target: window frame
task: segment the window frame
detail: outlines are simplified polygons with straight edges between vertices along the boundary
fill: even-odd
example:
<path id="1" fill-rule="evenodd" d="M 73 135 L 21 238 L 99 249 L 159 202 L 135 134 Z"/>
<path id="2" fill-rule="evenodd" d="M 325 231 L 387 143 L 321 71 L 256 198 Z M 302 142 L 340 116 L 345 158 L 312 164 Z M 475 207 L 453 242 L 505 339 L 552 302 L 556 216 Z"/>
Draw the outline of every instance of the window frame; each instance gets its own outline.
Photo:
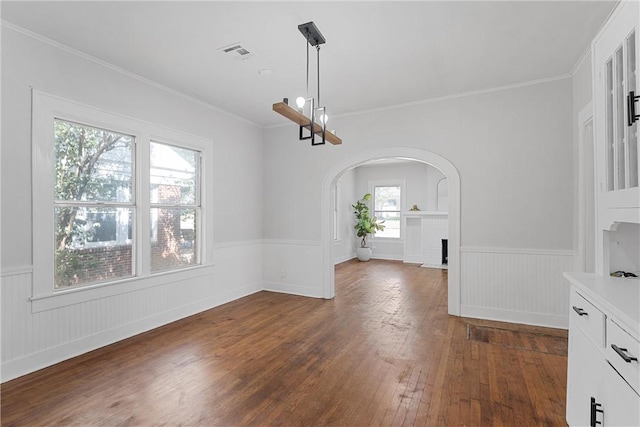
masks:
<path id="1" fill-rule="evenodd" d="M 103 208 L 120 209 L 128 209 L 131 215 L 133 234 L 131 239 L 126 239 L 131 247 L 131 274 L 114 279 L 98 282 L 65 286 L 61 288 L 55 288 L 56 284 L 54 279 L 54 292 L 89 286 L 100 283 L 106 283 L 114 281 L 128 279 L 136 276 L 136 268 L 135 257 L 137 240 L 135 237 L 135 220 L 137 213 L 136 156 L 136 139 L 134 136 L 127 134 L 131 139 L 130 155 L 131 181 L 131 192 L 129 201 L 95 200 L 84 200 L 62 199 L 57 198 L 55 193 L 53 199 L 53 206 L 54 210 L 60 208 L 69 208 L 73 207 L 86 210 Z M 91 128 L 114 133 L 123 134 L 124 133 L 87 123 L 62 118 L 56 115 L 53 120 L 54 128 L 56 122 L 64 122 L 87 128 Z M 117 238 L 114 240 L 95 242 L 84 242 L 81 248 L 90 249 L 105 247 L 109 247 L 118 242 Z M 55 171 L 56 165 L 55 153 L 51 166 Z M 55 150 L 55 131 L 52 148 Z M 36 168 L 40 171 L 45 170 L 44 168 Z M 54 253 L 54 269 L 56 258 Z M 48 164 L 44 167 L 51 169 Z M 55 181 L 52 190 L 55 188 Z"/>
<path id="2" fill-rule="evenodd" d="M 201 243 L 202 209 L 202 195 L 201 193 L 203 184 L 202 175 L 203 154 L 201 150 L 181 144 L 180 145 L 162 140 L 158 138 L 152 138 L 149 142 L 149 150 L 152 143 L 193 151 L 197 153 L 195 176 L 195 193 L 194 202 L 190 204 L 180 203 L 152 202 L 151 189 L 151 185 L 149 185 L 149 191 L 147 192 L 149 199 L 149 217 L 152 209 L 190 208 L 194 209 L 196 218 L 195 221 L 196 232 L 195 236 L 196 246 L 194 253 L 197 261 L 195 265 L 184 266 L 172 269 L 155 271 L 151 271 L 150 274 L 161 274 L 168 271 L 175 271 L 194 267 L 202 263 L 201 252 Z M 150 235 L 150 243 L 157 241 L 157 227 L 155 228 L 156 235 Z M 147 231 L 152 232 L 153 230 L 150 218 L 150 223 Z M 151 259 L 149 256 L 149 268 L 151 268 Z M 151 165 L 148 166 L 150 171 Z"/>
<path id="3" fill-rule="evenodd" d="M 212 199 L 207 181 L 212 178 L 212 141 L 206 138 L 171 129 L 38 91 L 32 90 L 32 228 L 33 262 L 32 311 L 38 312 L 94 299 L 102 298 L 208 274 L 213 266 L 210 254 L 213 244 L 212 228 L 205 226 L 213 221 Z M 54 289 L 54 242 L 55 222 L 53 213 L 55 196 L 54 189 L 55 145 L 53 128 L 55 119 L 63 120 L 130 135 L 134 140 L 132 172 L 134 176 L 132 255 L 133 276 L 109 281 L 61 289 Z M 199 264 L 182 268 L 150 273 L 150 258 L 150 185 L 150 141 L 158 142 L 201 152 L 199 175 L 201 216 L 197 239 L 199 243 Z"/>
<path id="4" fill-rule="evenodd" d="M 400 215 L 399 224 L 399 237 L 386 237 L 376 236 L 375 232 L 371 238 L 374 242 L 376 240 L 383 241 L 396 242 L 404 240 L 404 227 L 402 217 L 403 213 L 406 211 L 405 204 L 406 206 L 405 179 L 386 179 L 382 180 L 369 181 L 368 184 L 369 192 L 372 196 L 371 204 L 370 208 L 372 216 L 375 216 L 375 188 L 380 187 L 400 187 L 400 204 L 399 211 Z"/>
<path id="5" fill-rule="evenodd" d="M 341 241 L 339 228 L 340 226 L 340 207 L 339 209 L 340 201 L 340 192 L 339 187 L 340 189 L 339 183 L 335 183 L 333 189 L 333 239 L 335 243 L 339 243 Z"/>

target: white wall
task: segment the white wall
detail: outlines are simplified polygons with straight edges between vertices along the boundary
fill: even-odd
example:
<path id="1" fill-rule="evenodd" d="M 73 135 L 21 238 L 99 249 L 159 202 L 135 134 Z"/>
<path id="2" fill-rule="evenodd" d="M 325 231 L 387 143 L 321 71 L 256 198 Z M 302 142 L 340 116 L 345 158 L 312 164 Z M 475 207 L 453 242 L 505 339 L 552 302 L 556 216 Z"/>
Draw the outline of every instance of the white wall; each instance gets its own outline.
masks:
<path id="1" fill-rule="evenodd" d="M 407 162 L 405 163 L 396 163 L 376 165 L 375 163 L 361 166 L 355 168 L 357 175 L 357 191 L 360 196 L 369 191 L 368 182 L 377 180 L 396 179 L 405 180 L 404 206 L 408 210 L 413 204 L 417 204 L 420 210 L 425 211 L 437 211 L 437 182 L 445 176 L 436 168 L 420 162 Z"/>
<path id="2" fill-rule="evenodd" d="M 294 125 L 270 129 L 265 132 L 264 162 L 265 172 L 265 235 L 272 240 L 294 240 L 321 241 L 321 209 L 321 191 L 323 179 L 332 166 L 355 154 L 382 147 L 409 147 L 431 151 L 444 157 L 457 167 L 461 181 L 461 219 L 462 269 L 470 265 L 465 259 L 481 253 L 491 258 L 491 264 L 477 267 L 483 272 L 491 272 L 491 282 L 462 272 L 462 313 L 473 311 L 476 316 L 513 318 L 511 310 L 524 312 L 521 321 L 531 323 L 561 324 L 566 317 L 568 301 L 546 307 L 542 305 L 526 307 L 529 291 L 568 297 L 568 287 L 560 273 L 572 267 L 564 262 L 573 255 L 573 204 L 572 83 L 569 78 L 556 80 L 385 110 L 333 118 L 333 125 L 343 140 L 343 145 L 315 147 L 299 143 Z M 504 253 L 520 255 L 525 258 L 545 256 L 545 265 L 553 266 L 548 276 L 514 280 L 520 276 Z M 321 281 L 302 276 L 292 280 L 320 288 Z M 525 308 L 502 303 L 521 299 Z M 285 213 L 278 206 L 293 206 Z M 500 253 L 488 250 L 499 247 Z"/>
<path id="3" fill-rule="evenodd" d="M 407 162 L 403 163 L 380 164 L 372 163 L 355 168 L 356 174 L 356 192 L 358 198 L 370 191 L 369 182 L 379 180 L 401 180 L 405 182 L 405 193 L 403 197 L 403 209 L 408 210 L 414 203 L 423 211 L 437 211 L 437 182 L 445 176 L 437 169 L 422 162 Z M 372 251 L 372 257 L 380 259 L 403 260 L 404 240 L 392 241 L 385 239 L 368 238 Z"/>
<path id="4" fill-rule="evenodd" d="M 338 192 L 338 240 L 334 242 L 332 250 L 332 258 L 334 263 L 343 262 L 356 257 L 356 237 L 354 227 L 355 221 L 352 206 L 359 198 L 356 188 L 356 169 L 351 169 L 343 174 L 337 182 Z"/>
<path id="5" fill-rule="evenodd" d="M 580 133 L 579 115 L 588 105 L 592 100 L 592 58 L 589 51 L 576 66 L 573 72 L 572 82 L 573 110 L 572 120 L 573 128 L 574 160 L 574 216 L 577 220 L 575 221 L 574 238 L 573 244 L 576 255 L 574 271 L 588 269 L 595 272 L 595 266 L 585 266 L 582 260 L 585 256 L 580 252 L 584 250 L 583 244 L 583 239 L 587 237 L 584 228 L 583 223 L 586 217 L 583 207 L 584 203 L 583 199 L 585 195 L 581 193 L 580 187 L 584 178 L 580 176 L 581 161 L 585 159 L 584 147 L 580 147 L 579 137 Z M 595 155 L 592 152 L 591 159 Z M 593 163 L 590 167 L 594 168 Z"/>
<path id="6" fill-rule="evenodd" d="M 101 64 L 3 26 L 2 31 L 2 105 L 1 237 L 2 381 L 115 341 L 262 289 L 262 129 L 220 111 L 140 80 Z M 32 280 L 31 189 L 39 183 L 32 181 L 31 154 L 31 88 L 116 113 L 207 138 L 213 141 L 213 179 L 207 185 L 213 200 L 213 247 L 209 248 L 214 266 L 204 268 L 188 277 L 171 276 L 146 289 L 33 313 L 30 300 Z"/>

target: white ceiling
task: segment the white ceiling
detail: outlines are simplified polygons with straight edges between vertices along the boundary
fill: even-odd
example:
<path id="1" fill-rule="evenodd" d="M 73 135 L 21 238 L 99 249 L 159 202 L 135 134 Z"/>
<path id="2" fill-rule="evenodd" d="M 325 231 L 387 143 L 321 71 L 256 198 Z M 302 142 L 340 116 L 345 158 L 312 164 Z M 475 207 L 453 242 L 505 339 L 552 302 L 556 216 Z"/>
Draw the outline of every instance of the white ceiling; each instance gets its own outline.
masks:
<path id="1" fill-rule="evenodd" d="M 609 1 L 414 1 L 410 2 L 328 1 L 247 2 L 179 1 L 150 2 L 38 1 L 16 2 L 2 1 L 2 19 L 264 126 L 284 124 L 285 119 L 271 111 L 271 105 L 285 97 L 293 99 L 305 92 L 306 41 L 297 28 L 298 24 L 314 21 L 327 40 L 321 49 L 321 98 L 330 115 L 340 115 L 569 74 L 616 3 Z M 251 59 L 239 60 L 224 54 L 218 49 L 238 42 L 252 53 Z M 270 75 L 259 74 L 260 69 L 270 69 Z"/>

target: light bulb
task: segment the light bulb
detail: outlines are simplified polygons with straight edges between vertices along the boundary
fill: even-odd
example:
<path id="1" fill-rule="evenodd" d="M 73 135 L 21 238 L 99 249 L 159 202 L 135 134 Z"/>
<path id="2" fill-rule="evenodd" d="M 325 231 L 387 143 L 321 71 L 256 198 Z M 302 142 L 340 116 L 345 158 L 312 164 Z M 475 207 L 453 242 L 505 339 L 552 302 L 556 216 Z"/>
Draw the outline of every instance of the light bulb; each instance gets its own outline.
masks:
<path id="1" fill-rule="evenodd" d="M 328 121 L 328 116 L 327 114 L 324 114 L 320 115 L 319 119 L 322 124 L 326 124 Z"/>
<path id="2" fill-rule="evenodd" d="M 299 108 L 303 108 L 306 102 L 306 99 L 303 97 L 299 97 L 297 98 L 296 99 L 296 103 L 298 107 Z"/>

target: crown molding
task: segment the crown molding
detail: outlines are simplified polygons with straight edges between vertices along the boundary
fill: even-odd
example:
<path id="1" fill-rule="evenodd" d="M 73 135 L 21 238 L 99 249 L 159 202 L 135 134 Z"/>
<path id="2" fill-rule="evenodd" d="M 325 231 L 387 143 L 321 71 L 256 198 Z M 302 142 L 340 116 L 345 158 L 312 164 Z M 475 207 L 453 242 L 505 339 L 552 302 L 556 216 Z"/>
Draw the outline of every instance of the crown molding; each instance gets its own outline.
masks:
<path id="1" fill-rule="evenodd" d="M 573 76 L 568 73 L 550 77 L 528 81 L 506 85 L 454 94 L 405 103 L 397 104 L 390 106 L 358 111 L 354 112 L 350 112 L 332 116 L 334 119 L 337 118 L 362 115 L 399 109 L 418 106 L 426 104 L 473 96 L 514 89 L 568 79 Z M 263 127 L 266 129 L 273 129 L 287 126 L 289 124 L 278 124 Z"/>
<path id="2" fill-rule="evenodd" d="M 184 99 L 190 102 L 214 111 L 254 127 L 259 128 L 264 128 L 261 125 L 206 102 L 202 100 L 166 86 L 157 82 L 93 56 L 87 53 L 51 39 L 47 37 L 14 24 L 5 20 L 0 20 L 0 25 L 5 28 L 12 30 L 51 46 L 119 73 L 148 85 Z"/>

